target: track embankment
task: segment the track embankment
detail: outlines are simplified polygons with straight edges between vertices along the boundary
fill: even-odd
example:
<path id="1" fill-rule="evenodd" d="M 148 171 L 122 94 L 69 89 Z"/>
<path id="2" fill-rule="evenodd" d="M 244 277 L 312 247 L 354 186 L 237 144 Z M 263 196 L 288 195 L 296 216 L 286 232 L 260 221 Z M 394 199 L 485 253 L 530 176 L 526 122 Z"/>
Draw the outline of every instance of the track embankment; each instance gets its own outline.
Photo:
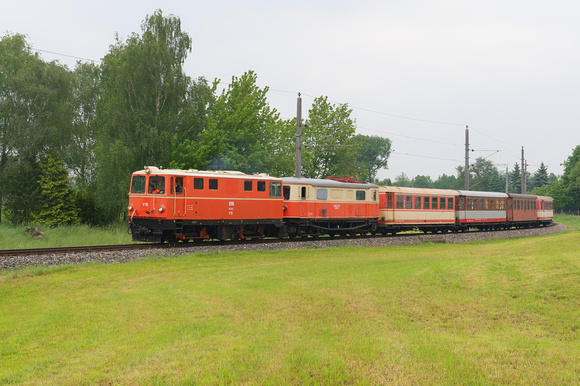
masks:
<path id="1" fill-rule="evenodd" d="M 556 222 L 552 226 L 527 229 L 518 229 L 503 231 L 497 231 L 433 234 L 411 234 L 383 237 L 339 238 L 327 238 L 291 240 L 275 240 L 211 244 L 201 243 L 194 246 L 182 246 L 178 244 L 173 246 L 135 245 L 88 247 L 80 247 L 49 249 L 44 252 L 40 250 L 4 251 L 0 251 L 0 271 L 6 271 L 19 269 L 27 267 L 78 264 L 93 262 L 109 264 L 116 263 L 122 263 L 153 256 L 168 257 L 191 253 L 205 253 L 222 251 L 271 250 L 309 248 L 319 248 L 341 246 L 395 246 L 415 244 L 428 242 L 458 244 L 478 240 L 527 237 L 544 235 L 566 231 L 568 227 Z"/>

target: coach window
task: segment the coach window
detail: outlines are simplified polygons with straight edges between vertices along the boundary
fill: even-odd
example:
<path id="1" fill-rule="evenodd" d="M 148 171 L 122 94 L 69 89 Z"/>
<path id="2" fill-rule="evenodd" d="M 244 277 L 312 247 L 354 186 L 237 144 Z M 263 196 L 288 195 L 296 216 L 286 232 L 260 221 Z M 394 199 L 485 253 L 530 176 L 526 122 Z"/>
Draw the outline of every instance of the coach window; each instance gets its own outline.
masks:
<path id="1" fill-rule="evenodd" d="M 467 205 L 466 209 L 473 209 L 472 204 L 472 198 L 467 198 Z"/>
<path id="2" fill-rule="evenodd" d="M 270 181 L 269 184 L 269 196 L 272 197 L 276 198 L 278 197 L 282 197 L 282 186 L 281 182 L 276 182 Z"/>
<path id="3" fill-rule="evenodd" d="M 415 209 L 421 209 L 421 198 L 423 197 L 419 196 L 415 196 L 415 206 L 414 204 Z"/>
<path id="4" fill-rule="evenodd" d="M 392 209 L 393 207 L 393 198 L 392 194 L 387 194 L 387 207 L 388 209 Z"/>
<path id="5" fill-rule="evenodd" d="M 449 197 L 447 200 L 447 209 L 451 210 L 454 209 L 454 199 L 453 197 Z"/>
<path id="6" fill-rule="evenodd" d="M 328 194 L 328 193 L 327 189 L 317 189 L 317 199 L 320 200 L 327 200 Z"/>
<path id="7" fill-rule="evenodd" d="M 164 194 L 165 192 L 165 177 L 154 176 L 150 176 L 152 177 L 149 177 L 149 182 L 148 193 L 153 194 Z"/>
<path id="8" fill-rule="evenodd" d="M 436 210 L 439 209 L 438 204 L 439 206 L 439 201 L 438 197 L 433 197 L 432 200 L 432 209 Z"/>
<path id="9" fill-rule="evenodd" d="M 133 178 L 131 188 L 131 193 L 141 194 L 145 193 L 145 176 L 133 176 Z"/>
<path id="10" fill-rule="evenodd" d="M 366 198 L 366 192 L 364 191 L 358 191 L 357 189 L 356 194 L 356 200 L 365 200 Z"/>
<path id="11" fill-rule="evenodd" d="M 440 197 L 440 207 L 438 207 L 442 210 L 444 210 L 446 207 L 446 198 L 444 197 Z"/>
<path id="12" fill-rule="evenodd" d="M 247 181 L 244 181 L 244 191 L 252 191 L 253 189 L 253 181 L 249 180 L 245 180 Z"/>
<path id="13" fill-rule="evenodd" d="M 204 189 L 204 182 L 203 178 L 194 178 L 194 189 L 196 190 L 200 190 Z"/>
<path id="14" fill-rule="evenodd" d="M 378 199 L 377 190 L 373 190 L 373 201 L 377 201 Z"/>
<path id="15" fill-rule="evenodd" d="M 483 203 L 483 198 L 479 198 L 479 208 L 480 210 L 484 208 Z"/>
<path id="16" fill-rule="evenodd" d="M 265 181 L 257 181 L 257 191 L 265 192 L 266 190 L 266 185 Z"/>
<path id="17" fill-rule="evenodd" d="M 430 209 L 430 205 L 431 203 L 430 198 L 432 197 L 427 196 L 423 198 L 423 209 Z"/>
<path id="18" fill-rule="evenodd" d="M 404 207 L 404 196 L 400 195 L 397 195 L 396 201 L 396 205 L 397 209 L 403 209 Z"/>
<path id="19" fill-rule="evenodd" d="M 408 195 L 409 196 L 405 196 L 405 208 L 408 209 L 412 209 L 412 196 Z"/>
<path id="20" fill-rule="evenodd" d="M 464 197 L 460 197 L 459 208 L 460 210 L 464 210 L 465 208 L 465 199 Z"/>
<path id="21" fill-rule="evenodd" d="M 209 179 L 208 188 L 211 190 L 218 190 L 218 179 Z"/>

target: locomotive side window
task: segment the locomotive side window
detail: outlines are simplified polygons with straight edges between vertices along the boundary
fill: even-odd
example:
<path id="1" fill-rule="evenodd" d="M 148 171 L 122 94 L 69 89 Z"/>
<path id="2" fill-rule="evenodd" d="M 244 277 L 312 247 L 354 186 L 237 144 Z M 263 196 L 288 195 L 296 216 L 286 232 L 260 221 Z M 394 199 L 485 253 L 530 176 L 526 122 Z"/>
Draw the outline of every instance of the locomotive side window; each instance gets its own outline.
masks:
<path id="1" fill-rule="evenodd" d="M 328 194 L 328 193 L 327 189 L 317 189 L 317 199 L 320 200 L 327 200 Z"/>
<path id="2" fill-rule="evenodd" d="M 283 189 L 283 195 L 285 200 L 289 200 L 290 198 L 290 186 L 284 186 Z"/>
<path id="3" fill-rule="evenodd" d="M 194 189 L 198 190 L 202 190 L 204 187 L 204 182 L 203 178 L 194 178 Z"/>
<path id="4" fill-rule="evenodd" d="M 150 176 L 149 179 L 148 193 L 153 194 L 164 194 L 165 192 L 165 177 L 154 176 Z"/>
<path id="5" fill-rule="evenodd" d="M 365 200 L 366 196 L 366 192 L 364 191 L 356 191 L 356 200 Z"/>
<path id="6" fill-rule="evenodd" d="M 176 177 L 175 182 L 175 192 L 178 196 L 179 195 L 183 194 L 183 177 Z"/>
<path id="7" fill-rule="evenodd" d="M 305 187 L 301 187 L 301 198 L 302 200 L 306 199 L 307 195 L 307 188 Z"/>
<path id="8" fill-rule="evenodd" d="M 257 181 L 257 191 L 265 192 L 266 190 L 266 185 L 265 181 Z"/>
<path id="9" fill-rule="evenodd" d="M 253 189 L 253 181 L 249 180 L 248 181 L 244 181 L 244 191 L 252 191 Z"/>
<path id="10" fill-rule="evenodd" d="M 282 186 L 281 182 L 271 182 L 273 181 L 269 182 L 269 196 L 272 197 L 282 197 Z"/>
<path id="11" fill-rule="evenodd" d="M 431 197 L 427 196 L 425 197 L 424 198 L 423 205 L 423 209 L 430 209 L 431 201 L 430 202 Z"/>
<path id="12" fill-rule="evenodd" d="M 133 176 L 131 188 L 131 193 L 141 194 L 145 193 L 145 176 Z"/>
<path id="13" fill-rule="evenodd" d="M 392 194 L 388 194 L 387 197 L 387 208 L 390 209 L 393 207 L 393 198 Z"/>
<path id="14" fill-rule="evenodd" d="M 218 179 L 209 179 L 209 181 L 208 186 L 210 190 L 218 190 Z"/>

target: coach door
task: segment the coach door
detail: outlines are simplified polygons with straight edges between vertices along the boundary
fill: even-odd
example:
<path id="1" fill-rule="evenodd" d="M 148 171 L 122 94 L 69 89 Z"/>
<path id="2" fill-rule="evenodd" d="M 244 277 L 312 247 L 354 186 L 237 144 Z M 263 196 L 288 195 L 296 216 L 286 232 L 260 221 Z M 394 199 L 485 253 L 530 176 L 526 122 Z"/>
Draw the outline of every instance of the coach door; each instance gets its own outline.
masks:
<path id="1" fill-rule="evenodd" d="M 299 186 L 300 192 L 300 216 L 304 218 L 304 217 L 308 217 L 309 209 L 308 191 L 308 187 L 304 186 Z"/>
<path id="2" fill-rule="evenodd" d="M 186 200 L 185 189 L 183 182 L 183 177 L 171 177 L 171 195 L 173 196 L 174 206 L 174 217 L 185 217 Z"/>

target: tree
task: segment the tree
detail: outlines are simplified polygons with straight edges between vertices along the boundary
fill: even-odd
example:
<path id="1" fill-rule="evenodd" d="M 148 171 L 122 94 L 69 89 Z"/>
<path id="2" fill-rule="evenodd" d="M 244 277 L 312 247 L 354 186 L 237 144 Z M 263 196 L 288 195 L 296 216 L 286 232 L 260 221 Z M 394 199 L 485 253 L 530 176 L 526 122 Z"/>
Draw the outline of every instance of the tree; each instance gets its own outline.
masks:
<path id="1" fill-rule="evenodd" d="M 358 134 L 351 138 L 350 142 L 354 148 L 357 155 L 356 162 L 358 171 L 352 176 L 363 181 L 373 181 L 376 177 L 377 172 L 383 168 L 387 168 L 388 161 L 391 151 L 391 140 L 377 136 L 369 136 Z"/>
<path id="2" fill-rule="evenodd" d="M 443 174 L 433 183 L 433 187 L 437 189 L 454 189 L 456 182 L 457 178 L 454 176 L 449 176 L 445 174 Z"/>
<path id="3" fill-rule="evenodd" d="M 411 187 L 413 182 L 404 172 L 401 172 L 400 174 L 395 177 L 395 182 L 394 180 L 393 186 L 404 187 Z"/>
<path id="4" fill-rule="evenodd" d="M 187 55 L 191 50 L 191 39 L 188 34 L 182 31 L 180 19 L 171 15 L 166 17 L 158 9 L 152 16 L 147 16 L 141 26 L 142 35 L 132 34 L 124 43 L 119 37 L 103 60 L 101 73 L 102 95 L 97 104 L 98 143 L 95 150 L 97 169 L 97 189 L 102 209 L 111 220 L 117 218 L 124 209 L 130 174 L 146 165 L 170 165 L 173 140 L 176 134 L 187 132 L 188 115 L 191 105 L 187 100 L 192 82 L 184 73 L 182 67 Z"/>
<path id="5" fill-rule="evenodd" d="M 471 166 L 470 171 L 473 175 L 470 181 L 470 190 L 497 192 L 501 192 L 505 190 L 505 187 L 498 171 L 493 162 L 480 157 L 479 157 L 473 165 Z"/>
<path id="6" fill-rule="evenodd" d="M 539 168 L 533 177 L 533 182 L 532 187 L 534 188 L 538 188 L 543 186 L 549 184 L 549 177 L 546 166 L 545 166 L 543 162 L 542 162 Z"/>
<path id="7" fill-rule="evenodd" d="M 333 175 L 354 176 L 357 171 L 356 161 L 357 157 L 356 149 L 354 149 L 351 139 L 355 132 L 355 121 L 350 116 L 352 111 L 347 104 L 334 105 L 328 102 L 328 97 L 320 97 L 315 99 L 309 112 L 306 124 L 302 131 L 303 150 L 302 155 L 302 171 L 304 177 L 317 178 L 323 178 Z"/>
<path id="8" fill-rule="evenodd" d="M 418 188 L 433 188 L 433 182 L 430 176 L 417 175 L 414 179 L 413 182 L 413 187 Z"/>
<path id="9" fill-rule="evenodd" d="M 42 156 L 49 153 L 61 155 L 69 142 L 72 124 L 72 78 L 68 69 L 56 62 L 45 63 L 35 54 L 31 54 L 31 49 L 23 35 L 5 35 L 0 42 L 0 175 L 3 183 L 0 199 L 10 211 L 14 222 L 28 222 L 36 206 L 35 191 L 37 163 Z M 15 185 L 26 190 L 15 191 Z M 23 191 L 27 193 L 27 198 L 20 197 Z M 21 181 L 24 175 L 31 180 Z"/>
<path id="10" fill-rule="evenodd" d="M 518 163 L 514 163 L 513 171 L 509 172 L 509 192 L 514 193 L 521 193 L 521 179 L 522 177 L 520 167 Z"/>
<path id="11" fill-rule="evenodd" d="M 51 227 L 64 224 L 70 225 L 77 222 L 78 209 L 76 208 L 73 193 L 68 176 L 68 173 L 62 161 L 56 159 L 51 155 L 46 155 L 39 166 L 40 170 L 40 174 L 38 182 L 40 187 L 40 196 L 41 210 L 33 217 L 38 221 Z"/>
<path id="12" fill-rule="evenodd" d="M 73 92 L 74 113 L 71 140 L 66 149 L 63 156 L 63 160 L 74 176 L 78 187 L 83 190 L 87 188 L 93 181 L 95 173 L 95 160 L 96 118 L 97 116 L 96 105 L 101 93 L 100 86 L 100 67 L 91 63 L 80 63 L 80 61 L 74 71 Z"/>

